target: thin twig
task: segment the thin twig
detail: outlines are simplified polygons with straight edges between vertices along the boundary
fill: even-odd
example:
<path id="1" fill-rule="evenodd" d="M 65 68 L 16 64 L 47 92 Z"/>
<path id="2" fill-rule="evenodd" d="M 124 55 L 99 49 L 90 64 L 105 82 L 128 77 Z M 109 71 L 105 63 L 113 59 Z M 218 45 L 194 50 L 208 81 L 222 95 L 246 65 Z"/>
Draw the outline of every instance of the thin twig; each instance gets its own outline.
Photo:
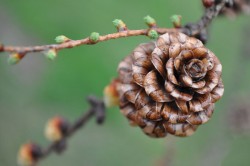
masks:
<path id="1" fill-rule="evenodd" d="M 97 44 L 95 43 L 94 43 L 88 38 L 83 39 L 79 40 L 71 40 L 67 42 L 60 44 L 56 44 L 37 46 L 18 47 L 12 46 L 3 46 L 2 51 L 3 52 L 18 52 L 22 53 L 39 52 L 45 51 L 49 49 L 54 49 L 59 50 L 67 48 L 71 48 L 82 45 L 91 44 Z M 142 29 L 140 30 L 129 30 L 115 33 L 102 36 L 101 35 L 98 41 L 99 42 L 107 41 L 109 40 L 128 37 L 134 36 L 147 35 L 149 29 Z M 176 31 L 176 29 L 160 28 L 156 28 L 155 30 L 160 34 L 162 34 L 173 31 Z"/>
<path id="2" fill-rule="evenodd" d="M 199 21 L 195 23 L 188 24 L 182 28 L 152 28 L 160 34 L 163 34 L 169 32 L 175 32 L 177 31 L 182 32 L 190 36 L 195 36 L 199 35 L 202 31 L 208 27 L 212 21 L 220 12 L 224 7 L 227 0 L 222 0 L 221 2 L 207 9 L 206 9 L 205 13 Z M 86 38 L 78 40 L 71 40 L 64 43 L 58 44 L 44 45 L 38 46 L 16 47 L 18 46 L 6 46 L 2 45 L 1 49 L 0 47 L 0 52 L 20 53 L 25 54 L 32 52 L 41 52 L 46 51 L 50 49 L 54 49 L 58 51 L 63 49 L 76 47 L 77 46 L 89 44 L 97 44 L 91 41 L 89 37 Z M 128 37 L 135 36 L 143 36 L 141 35 L 147 36 L 150 29 L 142 29 L 140 30 L 128 30 L 120 32 L 110 34 L 102 36 L 101 35 L 98 41 L 99 42 L 107 41 L 109 40 Z"/>
<path id="3" fill-rule="evenodd" d="M 187 31 L 184 30 L 185 33 L 190 36 L 195 36 L 200 34 L 202 30 L 207 29 L 209 25 L 210 25 L 214 18 L 216 18 L 220 12 L 225 6 L 225 5 L 228 0 L 221 0 L 221 2 L 217 4 L 216 5 L 206 9 L 204 14 L 201 18 L 197 23 L 187 24 L 185 27 Z"/>
<path id="4" fill-rule="evenodd" d="M 91 107 L 88 111 L 83 114 L 80 118 L 73 123 L 67 131 L 67 132 L 60 141 L 54 142 L 53 142 L 46 148 L 42 150 L 41 154 L 39 154 L 38 160 L 45 158 L 51 154 L 53 152 L 60 154 L 61 153 L 66 149 L 67 140 L 77 131 L 83 127 L 92 117 L 96 117 L 96 120 L 98 124 L 102 124 L 104 122 L 105 116 L 105 107 L 103 101 L 99 100 L 96 98 L 92 96 L 90 97 L 88 97 L 88 102 L 90 103 Z"/>

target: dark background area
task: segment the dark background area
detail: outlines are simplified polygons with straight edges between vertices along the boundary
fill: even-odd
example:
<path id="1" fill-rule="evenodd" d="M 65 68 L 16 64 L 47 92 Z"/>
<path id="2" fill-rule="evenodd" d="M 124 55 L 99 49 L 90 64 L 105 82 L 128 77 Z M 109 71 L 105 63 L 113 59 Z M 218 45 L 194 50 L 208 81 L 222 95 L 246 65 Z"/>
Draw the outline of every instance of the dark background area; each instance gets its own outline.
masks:
<path id="1" fill-rule="evenodd" d="M 163 139 L 153 139 L 146 136 L 137 128 L 130 127 L 126 119 L 120 113 L 118 108 L 108 110 L 106 122 L 103 126 L 97 126 L 93 120 L 74 136 L 70 139 L 67 151 L 62 156 L 52 155 L 38 165 L 43 166 L 50 165 L 71 166 L 121 166 L 134 165 L 138 166 L 167 165 L 179 166 L 186 165 L 198 166 L 223 165 L 227 166 L 242 165 L 250 165 L 250 134 L 249 130 L 242 132 L 236 126 L 241 123 L 250 124 L 247 120 L 238 120 L 236 116 L 232 116 L 233 106 L 240 105 L 243 100 L 249 101 L 250 65 L 250 17 L 243 15 L 234 20 L 224 17 L 216 19 L 210 29 L 210 34 L 207 46 L 219 57 L 223 66 L 223 78 L 225 86 L 225 93 L 223 97 L 216 105 L 216 109 L 212 119 L 206 124 L 200 127 L 193 136 L 186 138 L 167 137 Z M 149 41 L 147 37 L 141 36 L 104 42 L 93 46 L 83 46 L 72 49 L 60 51 L 58 58 L 52 62 L 48 60 L 40 53 L 27 55 L 18 65 L 12 66 L 7 65 L 7 53 L 0 56 L 0 166 L 11 166 L 16 165 L 16 156 L 20 145 L 32 139 L 45 147 L 48 143 L 43 136 L 44 130 L 44 125 L 49 118 L 55 115 L 62 115 L 72 121 L 82 114 L 88 107 L 85 99 L 90 93 L 101 97 L 103 88 L 117 75 L 116 71 L 118 63 L 135 48 L 138 44 Z M 7 45 L 37 45 L 53 43 L 55 37 L 62 34 L 74 39 L 80 39 L 88 36 L 91 32 L 96 31 L 102 34 L 112 33 L 116 31 L 112 23 L 115 18 L 122 19 L 130 29 L 137 29 L 146 28 L 142 18 L 148 14 L 155 18 L 161 27 L 172 27 L 169 17 L 174 14 L 180 14 L 183 18 L 183 23 L 197 21 L 203 13 L 201 2 L 197 0 L 186 1 L 180 0 L 171 1 L 165 0 L 150 1 L 90 0 L 76 0 L 72 1 L 64 0 L 43 1 L 25 0 L 0 0 L 0 40 Z M 241 114 L 240 110 L 235 114 Z"/>

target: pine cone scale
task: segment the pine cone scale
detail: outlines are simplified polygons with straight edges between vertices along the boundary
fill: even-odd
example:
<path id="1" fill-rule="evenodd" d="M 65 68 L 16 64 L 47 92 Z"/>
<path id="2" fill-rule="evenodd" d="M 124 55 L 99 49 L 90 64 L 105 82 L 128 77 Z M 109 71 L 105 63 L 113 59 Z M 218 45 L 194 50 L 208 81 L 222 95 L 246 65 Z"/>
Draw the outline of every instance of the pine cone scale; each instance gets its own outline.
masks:
<path id="1" fill-rule="evenodd" d="M 157 48 L 152 52 L 151 61 L 155 68 L 160 74 L 163 78 L 166 76 L 166 71 L 163 64 L 165 64 L 167 57 L 164 57 L 165 54 L 158 48 Z"/>
<path id="2" fill-rule="evenodd" d="M 170 93 L 171 96 L 177 100 L 181 100 L 188 101 L 192 100 L 193 94 L 193 92 L 191 92 L 187 90 L 187 91 L 180 88 L 179 89 L 177 85 L 176 88 L 171 82 L 167 81 L 165 83 L 165 88 L 168 93 Z"/>
<path id="3" fill-rule="evenodd" d="M 174 84 L 179 85 L 179 84 L 174 74 L 174 62 L 173 58 L 170 58 L 166 64 L 167 76 L 168 80 L 172 82 Z"/>
<path id="4" fill-rule="evenodd" d="M 197 82 L 192 82 L 192 85 L 190 87 L 194 89 L 199 89 L 203 88 L 206 84 L 206 81 L 205 80 L 201 80 Z"/>
<path id="5" fill-rule="evenodd" d="M 154 70 L 153 70 L 147 74 L 144 80 L 144 87 L 146 92 L 154 101 L 159 102 L 168 102 L 173 101 L 173 98 L 164 90 L 164 86 L 158 83 L 160 82 L 159 79 L 160 76 L 156 74 L 159 74 Z"/>
<path id="6" fill-rule="evenodd" d="M 212 98 L 212 102 L 214 103 L 220 99 L 224 92 L 224 86 L 222 82 L 222 80 L 221 78 L 218 84 L 211 93 Z"/>
<path id="7" fill-rule="evenodd" d="M 182 137 L 189 136 L 193 134 L 197 128 L 196 126 L 191 125 L 187 123 L 179 124 L 175 124 L 167 123 L 167 122 L 163 124 L 163 125 L 167 131 L 171 134 Z"/>
<path id="8" fill-rule="evenodd" d="M 139 93 L 141 89 L 140 88 L 137 84 L 122 84 L 121 83 L 122 91 L 126 93 L 122 94 L 125 95 L 126 99 L 130 102 L 133 103 L 135 103 L 137 94 Z"/>
<path id="9" fill-rule="evenodd" d="M 177 106 L 184 114 L 188 114 L 189 110 L 188 106 L 186 101 L 180 100 L 176 100 L 175 102 Z"/>
<path id="10" fill-rule="evenodd" d="M 179 54 L 181 51 L 181 45 L 178 43 L 174 43 L 170 45 L 169 50 L 169 56 L 170 58 L 174 58 L 179 55 Z"/>

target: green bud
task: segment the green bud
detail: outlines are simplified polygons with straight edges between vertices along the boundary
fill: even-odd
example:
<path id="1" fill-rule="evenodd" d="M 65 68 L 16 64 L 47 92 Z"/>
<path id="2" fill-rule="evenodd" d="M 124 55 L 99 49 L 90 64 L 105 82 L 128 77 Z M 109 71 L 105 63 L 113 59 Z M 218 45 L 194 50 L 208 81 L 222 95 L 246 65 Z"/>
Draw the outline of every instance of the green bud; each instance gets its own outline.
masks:
<path id="1" fill-rule="evenodd" d="M 181 22 L 182 16 L 180 15 L 174 15 L 170 17 L 171 20 L 175 28 L 180 28 L 181 26 Z"/>
<path id="2" fill-rule="evenodd" d="M 92 32 L 89 38 L 91 42 L 95 43 L 99 41 L 100 35 L 100 34 L 96 32 Z"/>
<path id="3" fill-rule="evenodd" d="M 159 36 L 158 32 L 155 30 L 151 29 L 148 33 L 149 38 L 153 39 L 157 39 Z"/>
<path id="4" fill-rule="evenodd" d="M 17 56 L 13 54 L 14 55 L 10 55 L 8 59 L 8 64 L 12 65 L 16 64 L 21 60 L 17 57 L 19 56 Z"/>
<path id="5" fill-rule="evenodd" d="M 144 17 L 144 22 L 150 27 L 155 27 L 156 26 L 156 22 L 155 19 L 148 15 L 149 16 Z"/>
<path id="6" fill-rule="evenodd" d="M 50 60 L 54 60 L 57 56 L 57 51 L 55 49 L 51 49 L 49 50 L 45 53 L 45 56 Z"/>
<path id="7" fill-rule="evenodd" d="M 123 31 L 127 30 L 127 26 L 126 25 L 123 21 L 119 19 L 115 19 L 113 22 L 114 26 L 116 27 L 118 31 Z"/>
<path id="8" fill-rule="evenodd" d="M 55 39 L 56 42 L 58 43 L 62 43 L 66 42 L 70 40 L 69 38 L 63 35 L 59 35 L 61 36 L 57 36 Z"/>
<path id="9" fill-rule="evenodd" d="M 123 21 L 119 19 L 115 19 L 113 22 L 113 23 L 115 27 L 119 27 L 123 22 Z"/>
<path id="10" fill-rule="evenodd" d="M 21 62 L 19 61 L 26 55 L 24 54 L 14 53 L 10 55 L 8 59 L 8 64 L 13 65 L 19 63 L 17 62 Z"/>

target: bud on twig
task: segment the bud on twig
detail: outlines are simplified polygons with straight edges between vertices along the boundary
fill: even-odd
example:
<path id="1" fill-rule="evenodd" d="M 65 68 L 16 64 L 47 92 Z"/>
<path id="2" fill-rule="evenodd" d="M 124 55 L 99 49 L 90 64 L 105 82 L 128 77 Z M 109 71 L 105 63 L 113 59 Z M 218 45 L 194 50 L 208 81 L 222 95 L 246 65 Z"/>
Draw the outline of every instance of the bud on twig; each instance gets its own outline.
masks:
<path id="1" fill-rule="evenodd" d="M 1 42 L 0 44 L 0 52 L 2 52 L 4 47 L 4 46 Z"/>
<path id="2" fill-rule="evenodd" d="M 41 157 L 42 151 L 40 147 L 40 146 L 37 145 L 33 143 L 29 143 L 22 145 L 19 151 L 18 156 L 18 164 L 22 166 L 33 166 L 39 159 Z"/>
<path id="3" fill-rule="evenodd" d="M 155 28 L 157 26 L 156 23 L 155 19 L 148 15 L 149 16 L 144 17 L 144 20 L 147 25 L 151 28 Z"/>
<path id="4" fill-rule="evenodd" d="M 212 6 L 213 6 L 215 1 L 213 0 L 202 0 L 204 7 L 208 8 Z"/>
<path id="5" fill-rule="evenodd" d="M 118 32 L 125 31 L 127 30 L 127 26 L 126 25 L 123 21 L 119 19 L 115 19 L 113 22 L 114 26 L 116 27 Z"/>
<path id="6" fill-rule="evenodd" d="M 148 37 L 151 39 L 157 39 L 159 36 L 158 32 L 156 30 L 152 29 L 148 31 Z"/>
<path id="7" fill-rule="evenodd" d="M 117 88 L 118 81 L 116 80 L 112 80 L 112 82 L 108 85 L 105 87 L 103 94 L 104 92 L 104 102 L 106 107 L 110 107 L 119 105 L 119 99 L 118 95 Z"/>
<path id="8" fill-rule="evenodd" d="M 170 17 L 171 20 L 175 28 L 180 28 L 181 26 L 181 19 L 182 19 L 181 15 L 174 15 Z"/>
<path id="9" fill-rule="evenodd" d="M 64 118 L 60 117 L 59 118 L 58 116 L 53 118 L 48 121 L 45 129 L 45 135 L 47 139 L 53 142 L 59 141 L 60 140 L 64 137 L 68 130 L 69 126 L 69 124 Z"/>
<path id="10" fill-rule="evenodd" d="M 19 63 L 17 62 L 21 62 L 19 61 L 26 55 L 24 54 L 18 53 L 14 53 L 10 55 L 8 59 L 8 64 L 13 65 Z"/>
<path id="11" fill-rule="evenodd" d="M 59 35 L 61 36 L 57 36 L 55 39 L 56 42 L 58 43 L 62 43 L 70 41 L 71 40 L 67 37 L 63 35 Z"/>
<path id="12" fill-rule="evenodd" d="M 45 56 L 50 60 L 54 60 L 57 56 L 57 50 L 55 49 L 51 49 L 49 50 L 45 53 Z"/>
<path id="13" fill-rule="evenodd" d="M 100 35 L 100 34 L 96 32 L 92 32 L 89 38 L 92 43 L 97 43 L 99 41 Z"/>

